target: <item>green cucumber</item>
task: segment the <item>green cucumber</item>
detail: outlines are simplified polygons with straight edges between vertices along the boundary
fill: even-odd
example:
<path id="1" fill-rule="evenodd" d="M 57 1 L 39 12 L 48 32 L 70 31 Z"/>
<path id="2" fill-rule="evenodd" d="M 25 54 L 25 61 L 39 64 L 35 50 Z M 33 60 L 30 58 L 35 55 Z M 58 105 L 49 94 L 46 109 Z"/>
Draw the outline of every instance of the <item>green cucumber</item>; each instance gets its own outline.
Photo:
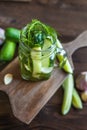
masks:
<path id="1" fill-rule="evenodd" d="M 45 68 L 47 67 L 42 67 L 41 72 L 42 70 L 42 73 L 46 74 L 51 73 L 52 69 L 54 68 L 52 67 Z"/>
<path id="2" fill-rule="evenodd" d="M 68 113 L 71 107 L 72 101 L 72 97 L 74 85 L 74 81 L 72 73 L 71 75 L 70 73 L 63 83 L 64 94 L 62 108 L 62 114 L 65 115 Z"/>
<path id="3" fill-rule="evenodd" d="M 50 57 L 48 53 L 49 53 L 49 49 L 48 51 L 47 49 L 52 46 L 51 40 L 47 38 L 44 40 L 44 44 L 42 50 L 42 67 L 45 67 L 46 68 L 50 66 Z M 45 51 L 44 52 L 44 50 L 45 50 Z M 47 51 L 46 52 L 46 50 L 47 50 Z M 48 56 L 47 57 L 47 55 L 48 55 Z"/>
<path id="4" fill-rule="evenodd" d="M 50 59 L 51 58 L 47 57 L 45 59 L 44 57 L 41 61 L 42 65 L 42 67 L 48 68 L 50 65 Z"/>
<path id="5" fill-rule="evenodd" d="M 78 93 L 75 88 L 73 90 L 72 103 L 73 106 L 78 109 L 82 109 L 83 107 L 81 99 Z"/>
<path id="6" fill-rule="evenodd" d="M 72 67 L 71 66 L 66 55 L 65 54 L 65 50 L 63 50 L 63 47 L 59 40 L 57 38 L 56 46 L 57 44 L 57 47 L 62 51 L 58 53 L 58 51 L 56 55 L 58 59 L 60 64 L 64 61 L 65 62 L 62 66 L 61 64 L 61 68 L 63 68 L 66 72 L 71 73 L 73 73 Z M 66 58 L 66 62 L 65 60 Z"/>
<path id="7" fill-rule="evenodd" d="M 45 39 L 44 40 L 44 44 L 42 50 L 45 50 L 52 46 L 52 43 L 50 37 Z"/>
<path id="8" fill-rule="evenodd" d="M 0 54 L 0 61 L 9 61 L 13 59 L 15 53 L 16 47 L 16 43 L 12 41 L 5 41 L 5 42 L 1 49 Z"/>
<path id="9" fill-rule="evenodd" d="M 19 42 L 20 34 L 20 30 L 16 29 L 17 28 L 8 27 L 7 29 L 6 27 L 5 33 L 6 39 L 16 42 Z"/>
<path id="10" fill-rule="evenodd" d="M 32 71 L 33 70 L 32 74 L 33 76 L 34 77 L 38 77 L 41 72 L 41 47 L 34 47 L 31 51 L 31 56 L 33 67 Z"/>

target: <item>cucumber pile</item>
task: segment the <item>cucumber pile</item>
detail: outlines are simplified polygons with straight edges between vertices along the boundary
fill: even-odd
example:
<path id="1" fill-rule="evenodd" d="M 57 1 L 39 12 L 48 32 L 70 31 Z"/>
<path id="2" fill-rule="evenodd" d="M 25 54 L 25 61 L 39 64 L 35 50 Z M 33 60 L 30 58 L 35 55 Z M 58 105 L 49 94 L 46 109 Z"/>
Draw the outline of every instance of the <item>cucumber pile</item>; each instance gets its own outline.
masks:
<path id="1" fill-rule="evenodd" d="M 3 62 L 3 61 L 6 62 L 11 61 L 14 57 L 16 51 L 16 47 L 17 43 L 19 43 L 20 34 L 20 30 L 17 29 L 12 27 L 10 27 L 6 28 L 4 31 L 4 29 L 0 29 L 0 34 L 4 33 L 3 34 L 3 35 L 0 36 L 1 44 L 0 57 L 0 61 Z"/>

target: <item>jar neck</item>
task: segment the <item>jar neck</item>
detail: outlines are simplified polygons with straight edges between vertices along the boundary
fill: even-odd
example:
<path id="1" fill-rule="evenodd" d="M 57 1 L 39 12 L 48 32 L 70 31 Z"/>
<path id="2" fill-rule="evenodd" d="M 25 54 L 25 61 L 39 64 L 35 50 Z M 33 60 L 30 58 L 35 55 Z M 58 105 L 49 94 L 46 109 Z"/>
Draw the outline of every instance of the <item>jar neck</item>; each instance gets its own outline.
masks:
<path id="1" fill-rule="evenodd" d="M 36 50 L 35 48 L 31 48 L 28 46 L 27 45 L 25 46 L 26 45 L 21 42 L 19 45 L 20 54 L 21 53 L 22 53 L 26 56 L 30 55 L 30 52 L 34 52 L 37 56 L 38 54 L 38 53 L 42 55 L 42 58 L 50 57 L 54 52 L 56 55 L 56 44 L 52 44 L 50 47 L 45 50 L 40 49 L 42 50 Z"/>
<path id="2" fill-rule="evenodd" d="M 19 48 L 23 50 L 23 51 L 27 51 L 31 52 L 29 51 L 42 52 L 49 52 L 53 50 L 55 50 L 56 46 L 56 44 L 52 44 L 49 48 L 43 50 L 41 47 L 41 50 L 34 49 L 39 47 L 38 46 L 31 48 L 26 44 L 25 44 L 22 42 L 19 43 Z"/>

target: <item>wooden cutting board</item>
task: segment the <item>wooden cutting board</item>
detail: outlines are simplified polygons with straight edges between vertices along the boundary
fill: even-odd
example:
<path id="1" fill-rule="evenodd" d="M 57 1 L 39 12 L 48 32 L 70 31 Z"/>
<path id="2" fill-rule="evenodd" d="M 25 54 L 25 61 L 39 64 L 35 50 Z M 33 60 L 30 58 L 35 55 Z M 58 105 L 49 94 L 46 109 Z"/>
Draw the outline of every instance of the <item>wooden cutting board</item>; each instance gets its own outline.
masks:
<path id="1" fill-rule="evenodd" d="M 5 69 L 0 72 L 0 90 L 5 92 L 8 95 L 11 106 L 14 116 L 24 123 L 29 124 L 39 112 L 42 108 L 54 94 L 58 89 L 61 85 L 68 74 L 64 72 L 64 71 L 57 68 L 54 69 L 52 75 L 49 80 L 44 81 L 32 82 L 23 80 L 20 75 L 20 71 L 19 67 L 18 58 L 17 58 L 9 64 Z M 73 41 L 66 44 L 63 44 L 64 47 L 67 52 L 69 60 L 73 67 L 72 61 L 72 59 L 71 57 L 75 50 L 76 50 L 79 48 L 87 46 L 87 31 L 85 31 L 78 37 Z M 9 73 L 13 74 L 13 80 L 9 85 L 5 85 L 3 81 L 5 74 Z"/>

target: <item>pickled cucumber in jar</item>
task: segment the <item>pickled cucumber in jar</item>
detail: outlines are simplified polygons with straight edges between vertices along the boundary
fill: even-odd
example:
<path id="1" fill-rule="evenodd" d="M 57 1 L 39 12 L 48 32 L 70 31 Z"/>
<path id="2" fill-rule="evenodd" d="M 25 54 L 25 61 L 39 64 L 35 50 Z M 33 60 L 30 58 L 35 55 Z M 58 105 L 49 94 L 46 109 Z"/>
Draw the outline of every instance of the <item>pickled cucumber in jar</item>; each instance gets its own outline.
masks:
<path id="1" fill-rule="evenodd" d="M 28 24 L 22 29 L 20 37 L 19 52 L 19 61 L 20 65 L 21 75 L 23 79 L 28 80 L 35 81 L 48 79 L 51 75 L 52 71 L 54 67 L 54 63 L 56 54 L 56 38 L 54 32 L 53 34 L 54 29 L 49 26 L 44 24 L 38 20 L 32 20 L 32 22 Z"/>

